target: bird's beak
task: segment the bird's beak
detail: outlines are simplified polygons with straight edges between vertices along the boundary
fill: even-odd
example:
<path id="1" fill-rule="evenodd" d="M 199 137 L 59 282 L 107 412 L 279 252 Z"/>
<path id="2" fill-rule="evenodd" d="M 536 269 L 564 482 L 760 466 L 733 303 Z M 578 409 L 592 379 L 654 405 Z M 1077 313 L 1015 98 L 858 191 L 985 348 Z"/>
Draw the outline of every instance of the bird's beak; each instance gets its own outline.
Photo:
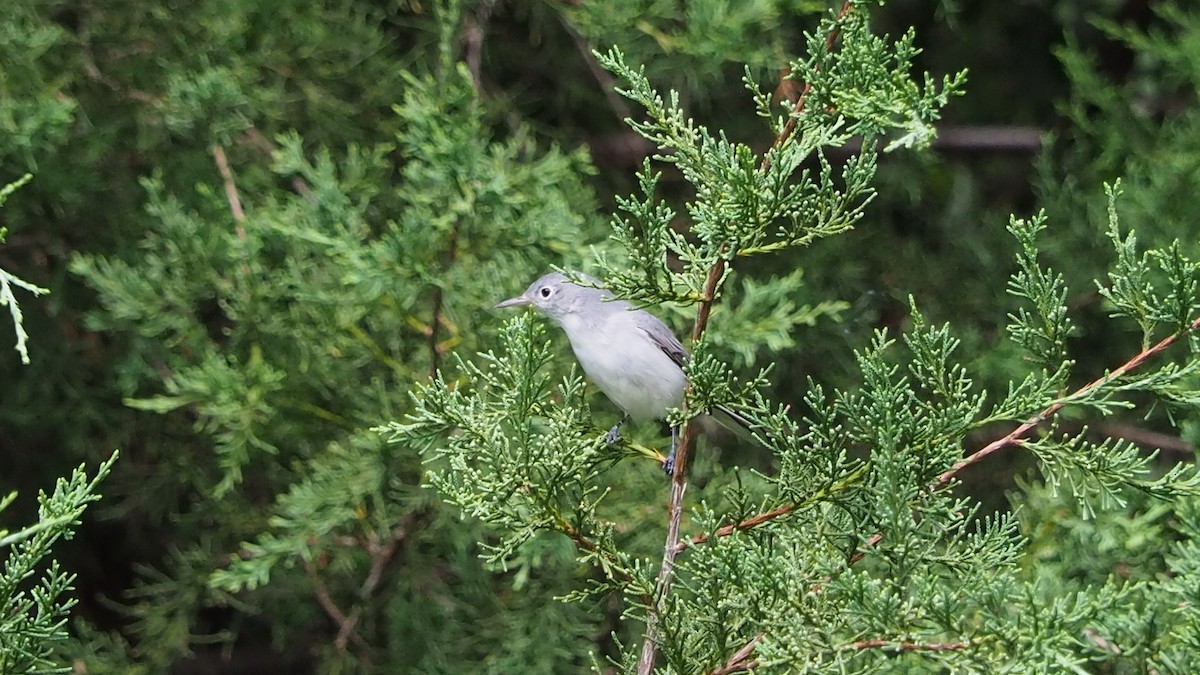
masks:
<path id="1" fill-rule="evenodd" d="M 532 301 L 524 295 L 520 295 L 510 299 L 506 300 L 495 305 L 495 308 L 505 308 L 517 306 L 523 306 L 532 304 Z"/>

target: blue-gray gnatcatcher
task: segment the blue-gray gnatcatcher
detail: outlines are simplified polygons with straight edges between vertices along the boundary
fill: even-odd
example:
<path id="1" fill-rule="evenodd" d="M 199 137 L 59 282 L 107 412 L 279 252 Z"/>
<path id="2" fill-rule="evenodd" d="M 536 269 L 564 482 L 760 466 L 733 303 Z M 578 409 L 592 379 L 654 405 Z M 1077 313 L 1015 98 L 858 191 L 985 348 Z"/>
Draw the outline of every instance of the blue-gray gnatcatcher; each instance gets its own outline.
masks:
<path id="1" fill-rule="evenodd" d="M 682 368 L 689 354 L 670 329 L 658 318 L 624 300 L 616 299 L 609 290 L 575 284 L 563 274 L 555 272 L 541 277 L 520 295 L 497 304 L 496 308 L 532 305 L 558 324 L 565 332 L 582 369 L 601 391 L 631 419 L 636 422 L 663 419 L 669 409 L 683 405 L 686 378 Z M 672 427 L 672 448 L 663 469 L 669 473 L 673 470 L 676 430 Z M 608 440 L 611 444 L 617 440 L 621 421 L 609 431 Z M 723 411 L 745 426 L 744 419 L 722 407 Z M 577 273 L 578 278 L 599 284 L 592 278 Z"/>

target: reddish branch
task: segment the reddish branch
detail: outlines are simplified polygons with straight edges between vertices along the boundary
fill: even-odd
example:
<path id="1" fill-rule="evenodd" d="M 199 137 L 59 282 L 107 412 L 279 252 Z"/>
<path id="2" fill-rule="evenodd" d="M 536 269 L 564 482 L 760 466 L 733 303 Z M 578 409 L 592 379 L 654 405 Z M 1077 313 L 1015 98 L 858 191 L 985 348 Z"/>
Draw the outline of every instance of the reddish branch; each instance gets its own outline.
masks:
<path id="1" fill-rule="evenodd" d="M 947 483 L 961 470 L 984 459 L 999 450 L 1018 444 L 1025 435 L 1054 415 L 1066 405 L 1066 398 L 1049 406 L 1029 420 L 1022 424 L 1005 436 L 972 453 L 941 474 L 930 489 L 936 489 Z M 1148 360 L 1170 347 L 1183 335 L 1200 328 L 1200 316 L 1191 323 L 1188 330 L 1171 335 L 1136 355 L 1121 366 L 1075 391 L 1068 399 L 1085 395 L 1139 367 Z"/>
<path id="2" fill-rule="evenodd" d="M 561 531 L 574 541 L 581 547 L 591 552 L 595 552 L 599 549 L 593 542 L 564 520 L 559 519 L 558 526 Z"/>
<path id="3" fill-rule="evenodd" d="M 445 347 L 439 343 L 439 327 L 447 321 L 444 315 L 444 291 L 440 285 L 433 290 L 433 308 L 431 321 L 427 333 L 431 362 L 431 377 L 436 377 L 440 363 L 440 357 Z M 457 257 L 458 251 L 458 228 L 455 224 L 451 229 L 448 246 L 442 268 L 444 272 L 450 269 Z"/>
<path id="4" fill-rule="evenodd" d="M 355 603 L 349 613 L 343 611 L 333 599 L 313 562 L 305 562 L 305 570 L 318 603 L 322 609 L 337 626 L 338 630 L 334 643 L 339 651 L 345 650 L 350 641 L 358 647 L 360 660 L 369 668 L 371 664 L 370 647 L 357 631 L 357 625 L 368 603 L 381 582 L 385 571 L 392 562 L 414 523 L 423 513 L 413 512 L 404 516 L 385 542 L 381 542 L 373 534 L 369 540 L 359 543 L 371 557 L 371 566 L 359 589 Z M 339 539 L 339 543 L 347 543 L 346 539 Z"/>
<path id="5" fill-rule="evenodd" d="M 773 519 L 789 514 L 797 507 L 794 503 L 788 503 L 769 511 L 758 514 L 735 524 L 727 525 L 717 529 L 713 536 L 718 537 L 723 537 L 731 535 L 735 532 L 754 528 Z M 676 546 L 676 554 L 690 547 L 708 542 L 711 537 L 707 534 L 702 534 L 694 538 L 679 542 Z"/>
<path id="6" fill-rule="evenodd" d="M 730 657 L 723 666 L 712 671 L 707 675 L 728 675 L 735 673 L 750 671 L 757 666 L 757 661 L 751 657 L 755 648 L 762 640 L 766 634 L 760 634 L 754 638 Z"/>
<path id="7" fill-rule="evenodd" d="M 361 649 L 364 654 L 369 651 L 369 647 L 361 636 L 353 630 L 353 626 L 347 616 L 338 606 L 331 596 L 326 586 L 316 570 L 312 562 L 305 560 L 304 567 L 314 594 L 323 611 L 341 628 L 350 625 L 347 637 L 351 640 Z"/>
<path id="8" fill-rule="evenodd" d="M 668 527 L 663 559 L 656 583 L 656 596 L 661 600 L 668 596 L 673 576 L 675 556 L 680 549 L 680 524 L 686 487 L 686 471 L 692 445 L 697 432 L 693 420 L 689 419 L 684 425 L 675 448 L 675 461 L 668 511 Z M 727 270 L 728 264 L 723 246 L 709 272 L 698 308 L 692 334 L 693 341 L 697 341 L 704 335 L 720 284 Z M 658 614 L 654 604 L 649 604 L 646 635 L 638 663 L 638 675 L 649 675 L 653 670 L 657 647 L 655 631 Z M 773 144 L 773 149 L 780 148 L 794 134 L 812 85 L 807 82 L 799 95 L 787 120 Z M 827 37 L 826 48 L 831 52 L 841 31 L 835 26 Z M 852 2 L 846 1 L 839 12 L 838 19 L 844 18 L 852 8 Z M 759 170 L 766 171 L 770 166 L 770 153 L 763 157 Z"/>
<path id="9" fill-rule="evenodd" d="M 252 147 L 269 157 L 273 157 L 277 149 L 256 127 L 249 127 L 242 135 L 239 141 Z M 307 184 L 300 176 L 293 176 L 291 183 L 294 190 L 312 204 L 316 204 L 316 198 Z"/>
<path id="10" fill-rule="evenodd" d="M 1003 448 L 1019 444 L 1021 438 L 1039 424 L 1047 420 L 1061 409 L 1066 403 L 1060 402 L 1048 407 L 1036 416 L 1020 426 L 1004 437 L 971 454 L 940 475 L 930 487 L 935 489 L 943 485 L 962 469 Z M 1184 332 L 1170 336 L 1136 355 L 1117 369 L 1079 389 L 1067 398 L 1074 398 L 1087 393 L 1126 374 L 1140 366 L 1147 360 L 1168 348 L 1184 334 L 1200 329 L 1200 316 Z M 789 503 L 753 516 L 737 523 L 717 529 L 712 536 L 721 537 L 730 536 L 736 532 L 751 529 L 792 512 L 796 504 Z M 1157 440 L 1172 441 L 1179 445 L 1179 440 L 1171 437 L 1134 438 L 1128 429 L 1123 427 L 1105 426 L 1104 430 L 1112 435 L 1126 437 L 1135 442 L 1144 441 L 1152 444 Z M 710 541 L 710 535 L 704 534 L 681 542 L 677 546 L 677 552 Z M 865 541 L 864 548 L 871 548 L 883 538 L 877 534 Z M 850 558 L 851 564 L 860 560 L 864 553 L 860 550 Z M 1167 449 L 1177 449 L 1173 446 Z"/>
<path id="11" fill-rule="evenodd" d="M 371 597 L 382 579 L 382 575 L 392 560 L 408 533 L 408 527 L 416 517 L 417 512 L 409 514 L 403 518 L 401 524 L 394 529 L 390 538 L 382 545 L 375 539 L 366 546 L 372 560 L 371 568 L 358 593 L 358 601 L 351 612 L 341 624 L 335 642 L 336 647 L 340 650 L 344 649 L 348 641 L 356 635 L 355 628 L 367 602 Z"/>

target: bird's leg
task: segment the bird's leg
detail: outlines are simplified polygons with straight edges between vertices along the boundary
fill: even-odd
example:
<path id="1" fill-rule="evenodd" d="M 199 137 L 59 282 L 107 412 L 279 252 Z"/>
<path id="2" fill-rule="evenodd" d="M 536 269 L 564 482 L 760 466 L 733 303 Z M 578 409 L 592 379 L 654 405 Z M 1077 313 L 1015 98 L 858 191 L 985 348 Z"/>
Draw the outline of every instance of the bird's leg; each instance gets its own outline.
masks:
<path id="1" fill-rule="evenodd" d="M 611 445 L 617 442 L 620 438 L 620 429 L 624 422 L 628 419 L 628 415 L 623 415 L 621 419 L 610 429 L 606 437 L 607 444 Z"/>
<path id="2" fill-rule="evenodd" d="M 677 427 L 671 427 L 671 448 L 669 453 L 662 466 L 664 471 L 667 475 L 673 475 L 676 451 L 677 435 Z"/>

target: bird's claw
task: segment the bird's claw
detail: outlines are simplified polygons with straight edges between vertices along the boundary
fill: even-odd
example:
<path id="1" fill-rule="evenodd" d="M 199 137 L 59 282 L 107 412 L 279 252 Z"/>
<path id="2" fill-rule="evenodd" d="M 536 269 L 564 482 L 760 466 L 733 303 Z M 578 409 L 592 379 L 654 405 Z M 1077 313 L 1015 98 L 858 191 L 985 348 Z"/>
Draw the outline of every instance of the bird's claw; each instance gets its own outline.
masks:
<path id="1" fill-rule="evenodd" d="M 616 443 L 620 440 L 620 424 L 616 424 L 610 429 L 605 438 L 607 444 L 612 445 Z"/>

